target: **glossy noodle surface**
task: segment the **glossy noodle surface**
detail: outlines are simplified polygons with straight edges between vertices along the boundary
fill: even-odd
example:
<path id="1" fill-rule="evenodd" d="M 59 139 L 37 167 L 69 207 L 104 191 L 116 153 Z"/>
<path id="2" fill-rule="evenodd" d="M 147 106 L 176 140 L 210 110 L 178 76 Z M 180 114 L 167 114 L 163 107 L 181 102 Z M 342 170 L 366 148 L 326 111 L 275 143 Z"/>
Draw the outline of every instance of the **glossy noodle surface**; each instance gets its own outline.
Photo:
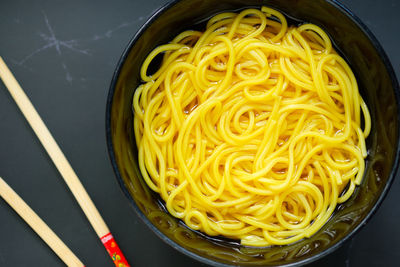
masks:
<path id="1" fill-rule="evenodd" d="M 238 13 L 222 13 L 210 18 L 204 31 L 184 31 L 169 43 L 158 47 L 149 54 L 141 69 L 141 78 L 145 82 L 136 89 L 133 100 L 135 136 L 139 153 L 139 165 L 144 179 L 149 187 L 160 195 L 172 215 L 183 220 L 187 226 L 211 236 L 222 236 L 240 240 L 243 245 L 256 246 L 285 245 L 313 235 L 329 218 L 338 204 L 347 200 L 362 180 L 367 152 L 365 142 L 371 127 L 371 121 L 367 106 L 360 95 L 355 77 L 345 60 L 336 53 L 327 34 L 315 24 L 304 24 L 298 27 L 288 25 L 282 13 L 267 7 L 259 9 L 246 9 Z M 156 57 L 162 57 L 161 64 L 155 73 L 148 73 L 148 67 Z"/>

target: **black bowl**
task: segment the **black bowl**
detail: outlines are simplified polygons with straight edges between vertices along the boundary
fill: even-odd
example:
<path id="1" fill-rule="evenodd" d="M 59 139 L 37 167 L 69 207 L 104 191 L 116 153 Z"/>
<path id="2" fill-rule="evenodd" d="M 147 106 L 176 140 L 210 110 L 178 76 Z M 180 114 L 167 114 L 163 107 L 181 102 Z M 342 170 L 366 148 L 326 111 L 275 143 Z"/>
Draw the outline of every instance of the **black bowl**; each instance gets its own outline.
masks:
<path id="1" fill-rule="evenodd" d="M 281 265 L 292 266 L 311 262 L 335 250 L 354 235 L 372 216 L 384 198 L 396 174 L 399 158 L 399 86 L 391 65 L 386 55 L 376 39 L 354 14 L 338 2 L 326 0 L 183 0 L 170 3 L 156 11 L 131 40 L 119 62 L 112 81 L 107 103 L 106 120 L 107 139 L 110 158 L 120 185 L 138 216 L 164 241 L 181 252 L 198 260 L 216 266 L 240 265 L 245 266 L 268 266 Z M 330 220 L 313 236 L 290 245 L 265 248 L 242 247 L 235 242 L 221 238 L 211 238 L 189 229 L 180 221 L 168 214 L 156 194 L 147 187 L 138 168 L 137 153 L 133 129 L 132 97 L 135 89 L 140 83 L 139 69 L 146 56 L 158 45 L 169 42 L 173 37 L 184 30 L 197 27 L 211 16 L 222 11 L 237 10 L 249 7 L 258 7 L 266 5 L 276 9 L 290 17 L 292 22 L 303 21 L 313 23 L 322 27 L 334 41 L 336 48 L 347 60 L 356 75 L 361 92 L 370 109 L 372 120 L 372 130 L 367 142 L 369 155 L 367 159 L 366 170 L 362 184 L 348 201 L 338 206 Z"/>

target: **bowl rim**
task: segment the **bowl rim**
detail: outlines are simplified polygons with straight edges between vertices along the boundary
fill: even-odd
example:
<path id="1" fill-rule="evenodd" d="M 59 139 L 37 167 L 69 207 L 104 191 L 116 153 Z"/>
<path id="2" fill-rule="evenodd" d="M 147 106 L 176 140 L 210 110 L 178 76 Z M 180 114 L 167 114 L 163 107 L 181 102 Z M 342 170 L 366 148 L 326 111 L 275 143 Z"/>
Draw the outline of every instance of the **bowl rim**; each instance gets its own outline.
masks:
<path id="1" fill-rule="evenodd" d="M 137 216 L 163 241 L 181 253 L 198 261 L 212 266 L 223 267 L 238 266 L 235 263 L 229 264 L 218 262 L 201 256 L 181 246 L 165 235 L 155 226 L 150 221 L 141 211 L 127 189 L 119 171 L 115 157 L 111 133 L 111 112 L 116 83 L 117 83 L 121 70 L 127 58 L 129 53 L 136 42 L 142 35 L 147 28 L 160 16 L 176 4 L 186 0 L 173 0 L 156 9 L 146 20 L 129 41 L 122 54 L 118 62 L 111 81 L 106 104 L 106 123 L 105 125 L 108 154 L 117 180 L 121 189 L 129 201 Z M 384 187 L 383 191 L 370 211 L 362 221 L 347 235 L 331 247 L 314 255 L 314 256 L 280 266 L 292 267 L 311 263 L 335 251 L 358 233 L 368 222 L 373 216 L 381 205 L 387 194 L 398 172 L 400 155 L 399 137 L 397 140 L 393 167 L 390 172 L 388 180 Z M 398 106 L 397 112 L 398 126 L 397 130 L 400 135 L 400 89 L 398 81 L 392 65 L 386 53 L 376 37 L 360 19 L 348 8 L 337 0 L 323 0 L 341 12 L 356 24 L 359 29 L 365 34 L 376 50 L 387 70 L 394 90 L 394 93 Z"/>

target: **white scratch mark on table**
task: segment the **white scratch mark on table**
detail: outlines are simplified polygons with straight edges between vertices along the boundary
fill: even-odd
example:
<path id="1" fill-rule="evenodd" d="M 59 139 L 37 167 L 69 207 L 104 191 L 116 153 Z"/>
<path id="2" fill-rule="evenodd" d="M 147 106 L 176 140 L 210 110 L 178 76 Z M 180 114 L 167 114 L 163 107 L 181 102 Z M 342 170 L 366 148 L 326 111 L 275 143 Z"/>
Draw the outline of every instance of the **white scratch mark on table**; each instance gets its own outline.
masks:
<path id="1" fill-rule="evenodd" d="M 90 56 L 91 54 L 88 50 L 79 48 L 81 43 L 86 41 L 94 41 L 111 38 L 115 33 L 120 30 L 131 26 L 144 19 L 143 15 L 132 21 L 125 22 L 113 28 L 108 30 L 101 34 L 97 34 L 90 38 L 86 39 L 73 39 L 64 41 L 57 38 L 55 29 L 51 24 L 49 19 L 44 10 L 42 12 L 47 31 L 47 33 L 39 32 L 38 35 L 46 42 L 43 46 L 33 51 L 20 60 L 10 60 L 15 64 L 28 69 L 32 72 L 32 69 L 26 66 L 25 63 L 32 58 L 38 54 L 49 49 L 53 48 L 57 51 L 58 56 L 63 57 L 63 49 L 65 49 L 78 53 Z M 61 65 L 64 71 L 66 81 L 70 83 L 74 80 L 65 61 L 61 60 Z"/>
<path id="2" fill-rule="evenodd" d="M 48 31 L 49 29 L 50 36 L 48 36 L 44 34 L 40 34 L 41 37 L 45 40 L 49 41 L 49 44 L 53 44 L 55 47 L 59 55 L 61 55 L 61 53 L 59 41 L 56 37 L 54 32 L 53 29 L 50 24 L 47 16 L 44 11 L 42 11 L 45 21 Z"/>
<path id="3" fill-rule="evenodd" d="M 21 60 L 19 61 L 15 61 L 17 65 L 24 65 L 27 60 L 28 60 L 35 55 L 55 45 L 51 44 L 47 44 L 42 47 L 34 51 L 25 57 Z"/>
<path id="4" fill-rule="evenodd" d="M 73 79 L 68 69 L 68 68 L 64 62 L 62 62 L 62 66 L 65 71 L 66 79 L 66 81 L 70 83 L 71 84 L 73 80 Z"/>
<path id="5" fill-rule="evenodd" d="M 46 50 L 54 47 L 58 55 L 62 57 L 62 48 L 68 49 L 72 51 L 86 55 L 91 55 L 88 50 L 80 49 L 77 47 L 79 44 L 77 40 L 71 40 L 63 41 L 58 39 L 53 28 L 50 23 L 49 19 L 44 11 L 42 11 L 44 19 L 48 33 L 39 33 L 39 35 L 46 43 L 45 45 L 35 50 L 26 56 L 21 60 L 17 61 L 13 60 L 14 63 L 20 66 L 24 66 L 25 63 L 34 56 Z M 67 82 L 71 83 L 73 79 L 69 71 L 67 66 L 64 61 L 61 61 L 61 64 L 65 73 L 65 77 Z"/>
<path id="6" fill-rule="evenodd" d="M 140 18 L 129 22 L 125 22 L 111 29 L 106 31 L 105 33 L 101 34 L 94 35 L 91 39 L 91 40 L 95 41 L 104 39 L 109 38 L 111 38 L 114 33 L 119 30 L 130 26 L 137 23 L 137 21 L 141 20 L 144 18 L 142 17 L 138 17 Z"/>
<path id="7" fill-rule="evenodd" d="M 50 34 L 51 35 L 47 35 L 43 33 L 40 33 L 40 36 L 46 41 L 50 44 L 55 47 L 59 55 L 63 54 L 61 53 L 61 47 L 64 47 L 76 52 L 81 53 L 86 55 L 90 55 L 89 51 L 88 50 L 78 49 L 76 46 L 79 44 L 77 40 L 73 40 L 63 41 L 57 39 L 54 31 L 44 11 L 42 11 L 43 13 L 47 28 Z"/>

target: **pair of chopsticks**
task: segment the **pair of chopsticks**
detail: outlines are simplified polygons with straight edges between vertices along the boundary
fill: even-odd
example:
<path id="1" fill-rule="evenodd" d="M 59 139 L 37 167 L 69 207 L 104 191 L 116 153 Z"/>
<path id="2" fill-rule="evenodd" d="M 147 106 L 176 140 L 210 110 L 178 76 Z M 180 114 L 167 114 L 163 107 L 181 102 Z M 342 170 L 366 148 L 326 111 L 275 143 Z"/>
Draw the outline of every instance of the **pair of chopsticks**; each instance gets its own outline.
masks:
<path id="1" fill-rule="evenodd" d="M 129 265 L 97 209 L 74 171 L 63 153 L 46 126 L 19 84 L 1 57 L 0 58 L 0 76 L 17 105 L 34 131 L 55 165 L 94 229 L 116 266 L 120 267 Z M 55 234 L 4 181 L 0 178 L 0 194 L 17 212 L 39 235 L 55 252 L 68 266 L 83 266 L 82 262 L 77 258 Z"/>

